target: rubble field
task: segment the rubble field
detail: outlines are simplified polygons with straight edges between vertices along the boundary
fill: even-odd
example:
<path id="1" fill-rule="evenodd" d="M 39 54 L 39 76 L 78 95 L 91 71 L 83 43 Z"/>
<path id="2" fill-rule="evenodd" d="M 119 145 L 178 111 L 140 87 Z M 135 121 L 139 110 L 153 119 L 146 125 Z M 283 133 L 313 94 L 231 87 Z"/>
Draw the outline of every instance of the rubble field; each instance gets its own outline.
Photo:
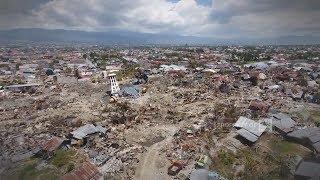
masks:
<path id="1" fill-rule="evenodd" d="M 215 68 L 208 69 L 188 66 L 164 65 L 153 69 L 153 73 L 129 66 L 100 79 L 83 80 L 82 78 L 66 83 L 52 80 L 48 78 L 32 92 L 16 92 L 16 86 L 9 87 L 1 97 L 0 106 L 0 179 L 61 179 L 65 180 L 80 179 L 135 179 L 140 180 L 163 179 L 195 180 L 218 179 L 296 179 L 310 177 L 320 177 L 319 173 L 305 170 L 320 167 L 319 159 L 320 145 L 320 131 L 319 78 L 309 75 L 320 71 L 319 63 L 310 63 L 311 70 L 296 70 L 294 62 L 280 63 L 283 61 L 269 63 L 247 64 L 228 62 L 220 57 Z M 140 67 L 143 63 L 137 63 Z"/>

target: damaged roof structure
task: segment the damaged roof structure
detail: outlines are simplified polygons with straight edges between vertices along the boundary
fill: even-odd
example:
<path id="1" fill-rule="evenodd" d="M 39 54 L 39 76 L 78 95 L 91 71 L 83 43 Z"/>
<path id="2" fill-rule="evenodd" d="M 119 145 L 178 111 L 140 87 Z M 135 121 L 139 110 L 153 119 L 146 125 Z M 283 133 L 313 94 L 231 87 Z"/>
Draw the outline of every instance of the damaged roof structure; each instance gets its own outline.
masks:
<path id="1" fill-rule="evenodd" d="M 103 180 L 103 175 L 99 172 L 98 168 L 89 162 L 85 162 L 79 167 L 75 170 L 70 173 L 67 174 L 62 177 L 61 180 Z"/>
<path id="2" fill-rule="evenodd" d="M 141 88 L 137 85 L 129 85 L 131 86 L 126 86 L 122 87 L 119 93 L 120 96 L 128 96 L 134 98 L 138 98 L 140 95 Z"/>
<path id="3" fill-rule="evenodd" d="M 252 143 L 256 142 L 266 129 L 267 127 L 248 118 L 241 116 L 240 116 L 238 120 L 234 125 L 234 127 L 240 129 L 236 131 L 238 135 L 239 135 Z"/>
<path id="4" fill-rule="evenodd" d="M 296 123 L 288 114 L 282 113 L 278 113 L 274 114 L 271 114 L 271 125 L 278 129 L 280 132 L 285 134 L 290 132 L 293 131 L 294 126 L 295 128 Z"/>
<path id="5" fill-rule="evenodd" d="M 48 152 L 52 152 L 56 150 L 60 147 L 63 142 L 63 139 L 56 137 L 54 137 L 52 138 L 46 142 L 44 144 L 42 148 L 42 150 L 44 150 Z"/>
<path id="6" fill-rule="evenodd" d="M 76 130 L 71 132 L 70 134 L 73 135 L 74 138 L 78 139 L 82 139 L 88 136 L 89 135 L 97 133 L 104 133 L 102 134 L 106 133 L 107 130 L 101 126 L 95 126 L 92 124 L 89 124 L 85 125 L 81 127 Z"/>

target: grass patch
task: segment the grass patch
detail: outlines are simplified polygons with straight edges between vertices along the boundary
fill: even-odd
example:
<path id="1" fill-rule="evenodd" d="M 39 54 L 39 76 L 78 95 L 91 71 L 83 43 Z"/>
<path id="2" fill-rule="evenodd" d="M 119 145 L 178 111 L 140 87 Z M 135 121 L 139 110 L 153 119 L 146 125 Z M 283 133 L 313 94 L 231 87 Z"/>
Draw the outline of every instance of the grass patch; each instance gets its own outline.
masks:
<path id="1" fill-rule="evenodd" d="M 312 111 L 311 114 L 311 118 L 314 122 L 317 127 L 320 127 L 320 111 Z"/>
<path id="2" fill-rule="evenodd" d="M 276 153 L 279 153 L 279 155 L 289 155 L 294 154 L 298 151 L 297 146 L 297 144 L 291 142 L 278 140 L 276 140 L 271 142 L 271 146 L 272 150 Z"/>
<path id="3" fill-rule="evenodd" d="M 236 160 L 236 155 L 229 151 L 225 151 L 223 150 L 218 152 L 218 158 L 215 160 L 214 167 L 222 176 L 227 178 L 229 179 L 233 179 L 233 174 L 232 167 Z"/>
<path id="4" fill-rule="evenodd" d="M 73 163 L 69 163 L 67 167 L 67 172 L 70 172 L 74 170 L 75 166 Z"/>
<path id="5" fill-rule="evenodd" d="M 305 121 L 309 121 L 308 120 L 313 122 L 316 126 L 320 127 L 320 111 L 314 110 L 309 110 L 305 108 L 300 111 L 296 112 L 296 114 L 297 116 Z"/>
<path id="6" fill-rule="evenodd" d="M 3 173 L 3 177 L 0 177 L 0 179 L 2 178 L 10 180 L 57 180 L 59 177 L 59 172 L 58 174 L 55 170 L 47 168 L 39 170 L 36 168 L 38 163 L 39 162 L 35 159 L 31 159 L 23 164 L 22 167 L 15 169 L 9 170 L 11 171 L 4 174 Z"/>
<path id="7" fill-rule="evenodd" d="M 263 152 L 252 149 L 247 149 L 241 151 L 238 156 L 240 164 L 244 164 L 245 168 L 243 173 L 241 174 L 241 178 L 244 179 L 278 179 L 282 179 L 284 180 L 289 178 L 289 170 L 287 165 L 288 161 L 288 158 L 277 153 L 271 152 Z M 287 146 L 289 144 L 284 144 L 284 147 L 280 147 L 280 149 L 284 152 L 288 151 Z"/>
<path id="8" fill-rule="evenodd" d="M 37 172 L 35 166 L 36 168 L 36 164 L 37 163 L 33 162 L 32 163 L 25 165 L 19 174 L 19 175 L 18 179 L 21 180 L 26 180 L 31 179 L 29 180 L 35 179 L 36 176 L 37 178 Z"/>
<path id="9" fill-rule="evenodd" d="M 56 152 L 53 158 L 52 159 L 52 164 L 57 167 L 60 168 L 68 164 L 73 160 L 73 156 L 74 156 L 76 152 L 73 150 L 63 150 L 61 149 L 57 151 Z"/>
<path id="10" fill-rule="evenodd" d="M 225 166 L 230 166 L 234 163 L 235 159 L 235 157 L 232 153 L 225 151 L 221 151 L 218 156 L 219 158 L 220 163 L 221 163 Z"/>

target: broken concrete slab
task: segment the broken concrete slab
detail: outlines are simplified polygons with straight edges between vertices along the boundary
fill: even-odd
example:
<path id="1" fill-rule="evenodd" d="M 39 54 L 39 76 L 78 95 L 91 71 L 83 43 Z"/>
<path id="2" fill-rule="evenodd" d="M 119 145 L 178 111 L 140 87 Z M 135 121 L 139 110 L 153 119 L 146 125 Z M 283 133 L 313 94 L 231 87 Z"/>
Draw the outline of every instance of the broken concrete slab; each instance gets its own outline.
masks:
<path id="1" fill-rule="evenodd" d="M 234 125 L 234 127 L 238 128 L 242 128 L 245 129 L 251 133 L 257 136 L 261 136 L 261 134 L 265 131 L 267 127 L 248 118 L 241 116 L 238 120 Z"/>

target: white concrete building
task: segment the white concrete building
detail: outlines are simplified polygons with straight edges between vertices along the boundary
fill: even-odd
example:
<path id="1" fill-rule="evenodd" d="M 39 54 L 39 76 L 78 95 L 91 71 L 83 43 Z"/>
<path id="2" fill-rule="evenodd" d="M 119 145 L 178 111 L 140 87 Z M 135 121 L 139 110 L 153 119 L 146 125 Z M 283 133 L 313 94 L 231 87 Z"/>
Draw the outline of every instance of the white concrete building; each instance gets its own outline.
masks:
<path id="1" fill-rule="evenodd" d="M 118 93 L 120 90 L 118 83 L 116 79 L 116 74 L 112 73 L 113 74 L 109 74 L 108 76 L 110 80 L 111 90 L 111 94 L 114 95 L 118 94 Z"/>

